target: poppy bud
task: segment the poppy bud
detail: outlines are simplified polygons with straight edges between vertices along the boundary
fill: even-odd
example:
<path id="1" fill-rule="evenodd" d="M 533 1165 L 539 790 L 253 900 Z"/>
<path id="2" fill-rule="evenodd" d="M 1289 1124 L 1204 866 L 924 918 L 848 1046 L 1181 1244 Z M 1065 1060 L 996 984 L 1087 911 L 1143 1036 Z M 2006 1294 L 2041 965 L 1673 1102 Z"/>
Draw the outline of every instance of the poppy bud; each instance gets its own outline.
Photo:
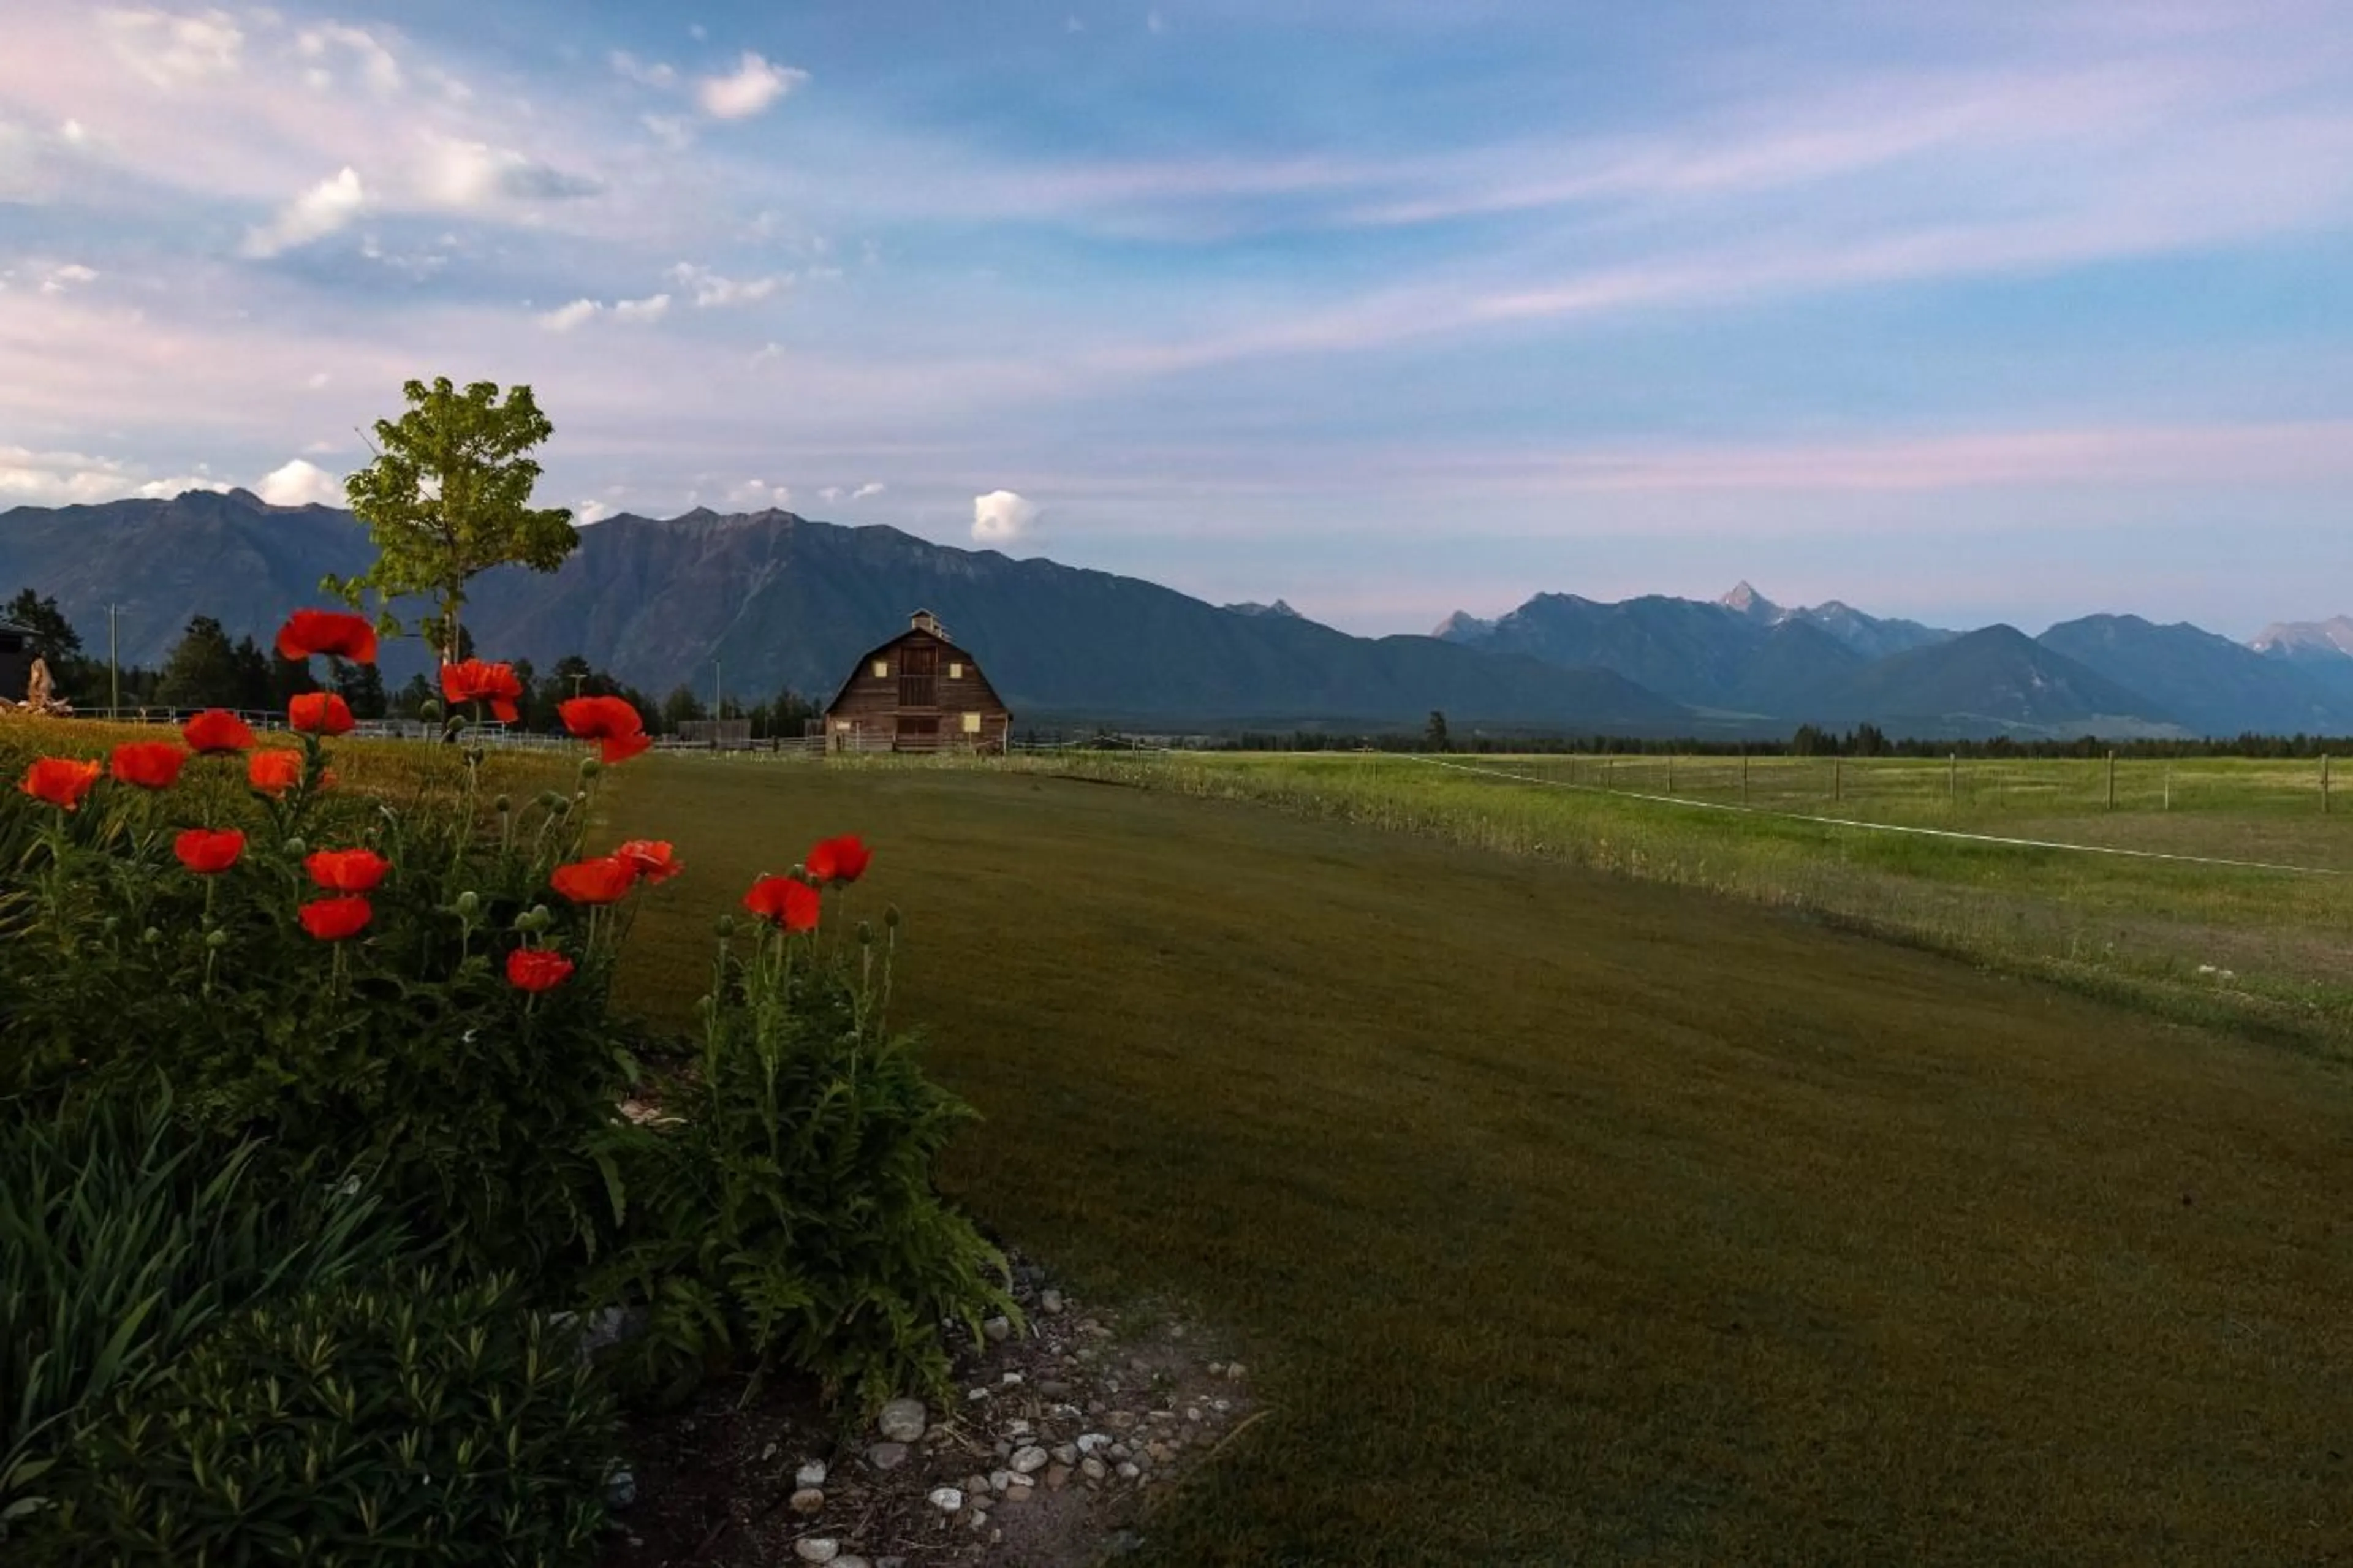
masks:
<path id="1" fill-rule="evenodd" d="M 163 939 L 163 933 L 158 928 L 148 927 L 142 934 L 142 942 L 148 945 L 154 945 L 160 943 Z"/>
<path id="2" fill-rule="evenodd" d="M 554 918 L 548 906 L 543 903 L 534 905 L 530 912 L 530 917 L 534 922 L 532 929 L 536 931 L 543 931 L 552 927 L 554 922 Z"/>
<path id="3" fill-rule="evenodd" d="M 103 921 L 102 926 L 103 932 L 108 935 L 112 935 L 118 933 L 121 924 L 120 917 L 114 916 L 107 916 Z"/>
<path id="4" fill-rule="evenodd" d="M 486 758 L 486 752 L 479 746 L 467 750 L 466 760 L 470 765 L 479 767 Z"/>
<path id="5" fill-rule="evenodd" d="M 592 756 L 583 758 L 579 764 L 579 773 L 584 778 L 591 778 L 602 771 L 603 764 L 598 758 Z"/>
<path id="6" fill-rule="evenodd" d="M 860 921 L 857 929 L 857 939 L 861 946 L 871 945 L 875 936 L 871 921 Z"/>
<path id="7" fill-rule="evenodd" d="M 885 927 L 892 930 L 897 929 L 902 921 L 902 913 L 896 905 L 891 905 L 886 908 L 883 917 Z"/>
<path id="8" fill-rule="evenodd" d="M 715 998 L 711 994 L 704 994 L 697 998 L 694 1010 L 699 1014 L 708 1015 L 715 1005 Z"/>
<path id="9" fill-rule="evenodd" d="M 419 704 L 418 712 L 420 721 L 429 722 L 439 719 L 442 714 L 442 707 L 438 700 L 428 699 Z"/>
<path id="10" fill-rule="evenodd" d="M 205 943 L 208 949 L 215 951 L 225 949 L 230 942 L 229 933 L 224 930 L 216 929 L 207 934 Z"/>
<path id="11" fill-rule="evenodd" d="M 714 931 L 716 935 L 723 940 L 732 938 L 736 929 L 736 923 L 733 914 L 723 913 L 714 921 Z"/>
<path id="12" fill-rule="evenodd" d="M 459 892 L 455 900 L 455 909 L 461 917 L 470 919 L 479 911 L 480 901 L 478 894 L 470 889 Z"/>
<path id="13" fill-rule="evenodd" d="M 302 838 L 296 837 L 286 840 L 283 847 L 289 856 L 296 858 L 302 857 L 307 851 L 307 844 Z"/>
<path id="14" fill-rule="evenodd" d="M 790 868 L 787 874 L 794 880 L 807 882 L 810 880 L 805 863 L 796 863 Z"/>
<path id="15" fill-rule="evenodd" d="M 511 797 L 503 793 L 494 798 L 494 810 L 501 815 L 506 815 L 512 811 L 512 804 Z"/>
<path id="16" fill-rule="evenodd" d="M 566 798 L 559 792 L 551 789 L 543 792 L 537 798 L 538 803 L 543 809 L 555 810 L 564 807 L 567 805 Z"/>

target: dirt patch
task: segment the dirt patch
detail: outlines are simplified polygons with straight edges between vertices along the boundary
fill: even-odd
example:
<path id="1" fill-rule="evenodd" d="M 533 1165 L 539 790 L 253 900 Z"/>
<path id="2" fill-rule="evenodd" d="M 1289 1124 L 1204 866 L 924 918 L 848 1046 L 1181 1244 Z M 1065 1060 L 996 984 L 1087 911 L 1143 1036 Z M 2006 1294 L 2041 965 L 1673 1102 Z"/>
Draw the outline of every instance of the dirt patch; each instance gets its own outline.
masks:
<path id="1" fill-rule="evenodd" d="M 1166 1302 L 1139 1303 L 1113 1314 L 1072 1299 L 1028 1261 L 1016 1261 L 1015 1294 L 1028 1322 L 994 1321 L 980 1340 L 950 1329 L 958 1396 L 955 1408 L 893 1406 L 881 1424 L 845 1431 L 806 1384 L 775 1385 L 748 1402 L 742 1381 L 713 1382 L 684 1410 L 633 1421 L 625 1444 L 630 1474 L 603 1568 L 829 1563 L 839 1568 L 909 1568 L 946 1563 L 1076 1568 L 1122 1555 L 1143 1543 L 1154 1509 L 1246 1425 L 1255 1408 L 1250 1376 L 1224 1342 L 1184 1311 Z"/>

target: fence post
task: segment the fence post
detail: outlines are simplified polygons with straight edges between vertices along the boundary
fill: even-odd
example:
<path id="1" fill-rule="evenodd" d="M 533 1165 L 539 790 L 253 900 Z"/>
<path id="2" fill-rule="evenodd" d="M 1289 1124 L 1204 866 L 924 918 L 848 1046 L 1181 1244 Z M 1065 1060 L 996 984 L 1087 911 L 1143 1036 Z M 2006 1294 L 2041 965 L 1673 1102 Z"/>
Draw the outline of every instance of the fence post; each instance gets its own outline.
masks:
<path id="1" fill-rule="evenodd" d="M 2173 767 L 2169 759 L 2165 765 L 2164 779 L 2163 810 L 2169 813 L 2171 805 Z"/>
<path id="2" fill-rule="evenodd" d="M 1842 756 L 1833 755 L 1833 787 L 1832 797 L 1834 804 L 1842 800 Z"/>
<path id="3" fill-rule="evenodd" d="M 1674 769 L 1675 755 L 1671 752 L 1666 758 L 1666 794 L 1672 796 L 1675 792 Z M 2324 778 L 2325 774 L 2325 758 L 2324 760 Z"/>
<path id="4" fill-rule="evenodd" d="M 1749 755 L 1746 752 L 1744 744 L 1740 756 L 1740 797 L 1742 805 L 1746 806 L 1749 802 Z"/>
<path id="5" fill-rule="evenodd" d="M 1957 802 L 1957 752 L 1948 755 L 1948 801 Z"/>
<path id="6" fill-rule="evenodd" d="M 2330 814 L 2332 810 L 2330 794 L 2330 758 L 2327 752 L 2321 755 L 2320 784 L 2321 800 L 2324 816 Z"/>
<path id="7" fill-rule="evenodd" d="M 2116 753 L 2112 750 L 2107 754 L 2106 779 L 2106 809 L 2114 811 L 2116 800 Z"/>

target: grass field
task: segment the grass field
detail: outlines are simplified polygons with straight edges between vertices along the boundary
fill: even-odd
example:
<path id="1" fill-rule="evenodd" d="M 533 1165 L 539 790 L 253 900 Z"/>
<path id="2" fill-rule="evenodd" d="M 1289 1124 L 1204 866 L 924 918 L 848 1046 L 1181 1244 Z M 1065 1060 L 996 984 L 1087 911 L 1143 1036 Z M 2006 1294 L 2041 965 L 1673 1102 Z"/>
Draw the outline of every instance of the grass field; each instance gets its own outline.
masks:
<path id="1" fill-rule="evenodd" d="M 1027 760 L 1018 765 L 1201 796 L 1258 800 L 1291 810 L 1781 905 L 2099 994 L 2335 1054 L 2353 1054 L 2353 798 L 2323 815 L 2317 763 L 2223 761 L 2119 763 L 2116 810 L 2105 807 L 2105 762 L 1961 763 L 1758 758 L 1746 767 L 1737 759 L 1175 754 L 1154 756 L 1077 755 Z M 2099 854 L 1933 836 L 1945 832 L 2309 868 L 2309 873 Z M 1893 824 L 1933 834 L 1878 832 L 1855 824 Z"/>
<path id="2" fill-rule="evenodd" d="M 863 831 L 879 852 L 858 904 L 907 910 L 896 1009 L 932 1030 L 934 1068 L 986 1113 L 953 1152 L 949 1183 L 989 1224 L 1103 1290 L 1178 1290 L 1248 1339 L 1273 1410 L 1161 1515 L 1157 1563 L 2320 1563 L 2353 1555 L 2353 1236 L 2341 1196 L 2353 1103 L 2339 1061 L 2166 1022 L 1693 888 L 1604 874 L 1528 847 L 1560 830 L 1536 792 L 1383 806 L 1455 815 L 1418 833 L 1376 831 L 1374 804 L 1298 810 L 999 770 L 895 769 L 650 759 L 623 771 L 612 827 L 675 839 L 691 868 L 641 914 L 626 992 L 651 1018 L 683 1026 L 706 969 L 711 913 L 824 832 Z M 1663 836 L 1585 858 L 1693 851 Z M 1576 818 L 1614 838 L 1632 818 Z"/>

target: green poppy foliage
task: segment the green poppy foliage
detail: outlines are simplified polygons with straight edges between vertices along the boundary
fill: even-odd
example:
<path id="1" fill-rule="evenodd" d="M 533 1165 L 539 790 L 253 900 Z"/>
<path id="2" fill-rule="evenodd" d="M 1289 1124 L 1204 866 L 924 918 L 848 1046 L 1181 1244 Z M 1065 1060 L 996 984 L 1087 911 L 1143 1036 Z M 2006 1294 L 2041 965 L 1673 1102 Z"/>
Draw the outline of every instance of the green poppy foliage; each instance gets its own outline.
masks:
<path id="1" fill-rule="evenodd" d="M 412 379 L 402 387 L 409 409 L 396 420 L 378 420 L 374 428 L 379 449 L 372 464 L 350 476 L 345 488 L 353 512 L 368 526 L 379 554 L 374 565 L 354 578 L 324 578 L 322 589 L 356 605 L 373 590 L 386 633 L 403 629 L 386 606 L 398 596 L 430 595 L 437 608 L 415 628 L 448 658 L 459 658 L 459 619 L 469 579 L 490 567 L 512 563 L 543 572 L 555 571 L 576 546 L 578 537 L 567 508 L 532 508 L 530 497 L 543 468 L 529 454 L 553 433 L 528 385 L 515 385 L 501 398 L 496 383 L 478 381 L 459 391 L 446 376 L 427 384 Z"/>

